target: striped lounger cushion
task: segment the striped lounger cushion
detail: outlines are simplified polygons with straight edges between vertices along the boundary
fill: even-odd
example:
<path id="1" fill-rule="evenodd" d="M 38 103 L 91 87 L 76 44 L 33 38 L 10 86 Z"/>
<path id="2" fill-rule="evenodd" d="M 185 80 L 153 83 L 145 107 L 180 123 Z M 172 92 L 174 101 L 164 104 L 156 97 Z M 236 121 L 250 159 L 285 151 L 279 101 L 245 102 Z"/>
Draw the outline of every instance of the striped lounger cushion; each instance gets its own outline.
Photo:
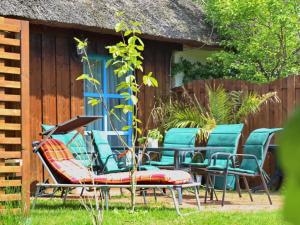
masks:
<path id="1" fill-rule="evenodd" d="M 52 169 L 68 182 L 76 184 L 87 183 L 92 183 L 101 184 L 130 184 L 130 173 L 128 172 L 115 173 L 100 175 L 96 175 L 91 171 L 90 171 L 74 158 L 72 154 L 65 145 L 61 142 L 55 139 L 49 139 L 40 147 L 40 151 L 43 157 L 47 162 Z M 182 184 L 191 182 L 191 178 L 190 174 L 184 171 L 176 170 L 151 170 L 147 171 L 136 171 L 136 182 L 142 184 Z"/>

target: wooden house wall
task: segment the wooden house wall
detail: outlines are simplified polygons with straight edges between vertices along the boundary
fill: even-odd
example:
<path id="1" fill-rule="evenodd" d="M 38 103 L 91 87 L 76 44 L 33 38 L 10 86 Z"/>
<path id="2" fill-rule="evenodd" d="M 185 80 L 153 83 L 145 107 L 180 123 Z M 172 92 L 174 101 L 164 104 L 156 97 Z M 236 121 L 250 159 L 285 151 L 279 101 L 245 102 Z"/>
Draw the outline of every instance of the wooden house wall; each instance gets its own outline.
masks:
<path id="1" fill-rule="evenodd" d="M 52 28 L 46 26 L 30 25 L 30 99 L 31 127 L 31 141 L 40 139 L 41 123 L 54 124 L 64 121 L 74 116 L 84 114 L 83 89 L 83 82 L 74 80 L 82 73 L 82 65 L 76 51 L 76 45 L 73 37 L 88 38 L 89 44 L 88 49 L 89 53 L 107 54 L 104 46 L 115 43 L 119 38 L 115 36 L 83 32 L 67 29 Z M 170 88 L 170 78 L 169 78 L 171 54 L 174 49 L 179 49 L 181 45 L 163 42 L 153 41 L 145 41 L 144 63 L 145 73 L 151 71 L 159 81 L 159 87 L 155 89 L 151 88 L 141 91 L 140 98 L 139 115 L 145 125 L 151 111 L 154 101 L 154 96 L 167 94 Z M 31 153 L 31 163 L 30 174 L 32 187 L 34 187 L 34 183 L 42 180 L 43 172 L 41 164 L 37 156 Z"/>

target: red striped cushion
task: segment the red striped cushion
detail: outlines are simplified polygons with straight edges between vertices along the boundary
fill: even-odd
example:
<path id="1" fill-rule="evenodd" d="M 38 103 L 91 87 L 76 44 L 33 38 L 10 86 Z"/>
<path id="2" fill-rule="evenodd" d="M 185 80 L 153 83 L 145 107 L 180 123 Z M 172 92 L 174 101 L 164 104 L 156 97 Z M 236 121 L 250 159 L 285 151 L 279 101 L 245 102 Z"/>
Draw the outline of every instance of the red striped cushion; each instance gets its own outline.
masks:
<path id="1" fill-rule="evenodd" d="M 130 172 L 113 173 L 109 174 L 100 175 L 96 175 L 83 166 L 74 158 L 72 154 L 65 145 L 61 142 L 55 139 L 49 139 L 41 146 L 40 151 L 43 157 L 49 164 L 52 169 L 53 169 L 70 183 L 78 184 L 85 183 L 108 184 L 130 184 Z M 135 175 L 136 177 L 136 182 L 140 184 L 182 184 L 190 182 L 191 178 L 190 174 L 184 171 L 176 170 L 151 170 L 147 171 L 137 171 Z"/>

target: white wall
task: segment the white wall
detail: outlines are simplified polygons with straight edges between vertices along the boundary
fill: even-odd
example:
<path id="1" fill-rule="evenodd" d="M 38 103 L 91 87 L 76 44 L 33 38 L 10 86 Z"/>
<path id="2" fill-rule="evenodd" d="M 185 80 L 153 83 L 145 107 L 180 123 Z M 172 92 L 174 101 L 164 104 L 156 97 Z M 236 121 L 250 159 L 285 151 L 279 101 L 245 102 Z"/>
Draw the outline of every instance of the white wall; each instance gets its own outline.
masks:
<path id="1" fill-rule="evenodd" d="M 196 62 L 206 63 L 206 58 L 212 54 L 213 53 L 217 52 L 217 50 L 209 50 L 201 48 L 193 48 L 185 47 L 184 46 L 183 51 L 177 51 L 173 53 L 173 61 L 174 63 L 178 63 L 180 60 L 180 58 L 183 58 L 189 60 L 187 61 Z M 177 73 L 172 79 L 172 87 L 177 87 L 182 85 L 182 82 L 184 75 L 183 73 Z"/>

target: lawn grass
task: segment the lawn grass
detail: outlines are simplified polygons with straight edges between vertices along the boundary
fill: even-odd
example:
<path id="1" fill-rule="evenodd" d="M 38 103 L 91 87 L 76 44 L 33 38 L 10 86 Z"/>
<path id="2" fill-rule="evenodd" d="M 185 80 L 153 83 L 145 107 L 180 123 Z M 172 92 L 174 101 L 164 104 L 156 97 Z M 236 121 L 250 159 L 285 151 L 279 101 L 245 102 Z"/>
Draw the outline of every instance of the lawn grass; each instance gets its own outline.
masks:
<path id="1" fill-rule="evenodd" d="M 138 225 L 193 225 L 197 224 L 206 225 L 210 224 L 215 225 L 261 225 L 279 225 L 288 224 L 284 222 L 280 211 L 264 212 L 215 212 L 204 211 L 192 214 L 188 216 L 182 217 L 177 216 L 173 208 L 166 208 L 159 204 L 152 204 L 148 207 L 139 205 L 134 213 L 129 213 L 128 205 L 112 203 L 110 210 L 104 213 L 104 225 L 129 225 L 133 224 Z M 11 225 L 23 224 L 30 225 L 28 224 L 37 225 L 43 224 L 52 225 L 89 225 L 91 222 L 89 215 L 85 209 L 80 205 L 79 201 L 68 201 L 64 206 L 61 200 L 57 199 L 51 200 L 39 200 L 35 209 L 31 211 L 30 217 L 27 221 L 19 217 L 8 215 L 0 216 L 0 224 Z M 184 212 L 190 211 L 192 209 L 185 209 Z"/>

